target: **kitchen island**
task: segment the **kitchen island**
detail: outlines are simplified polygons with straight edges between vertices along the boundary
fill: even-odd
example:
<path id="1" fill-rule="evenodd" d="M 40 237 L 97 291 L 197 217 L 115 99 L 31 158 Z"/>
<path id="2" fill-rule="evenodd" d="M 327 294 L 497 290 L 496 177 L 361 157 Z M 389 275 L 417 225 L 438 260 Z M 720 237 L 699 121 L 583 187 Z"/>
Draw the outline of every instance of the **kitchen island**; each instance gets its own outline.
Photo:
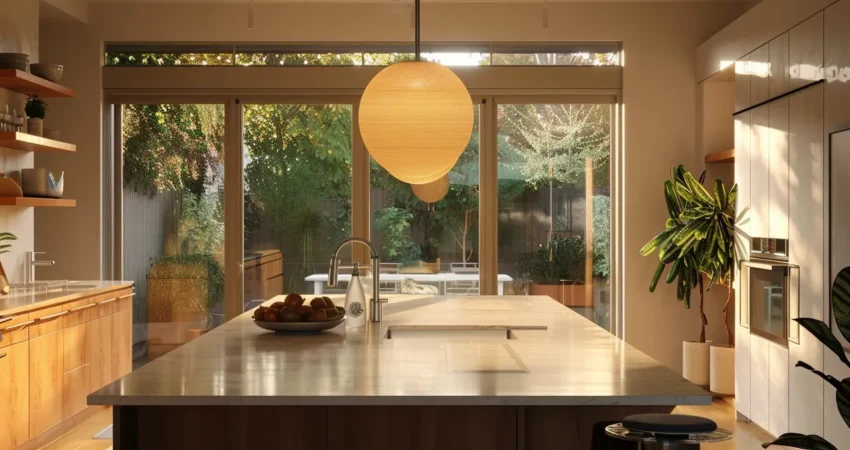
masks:
<path id="1" fill-rule="evenodd" d="M 115 443 L 117 449 L 273 448 L 318 449 L 588 449 L 594 424 L 640 412 L 668 412 L 678 405 L 710 404 L 710 394 L 551 298 L 538 296 L 400 297 L 384 306 L 384 321 L 358 330 L 345 330 L 344 325 L 319 335 L 277 335 L 254 326 L 250 311 L 88 396 L 89 404 L 114 405 Z"/>

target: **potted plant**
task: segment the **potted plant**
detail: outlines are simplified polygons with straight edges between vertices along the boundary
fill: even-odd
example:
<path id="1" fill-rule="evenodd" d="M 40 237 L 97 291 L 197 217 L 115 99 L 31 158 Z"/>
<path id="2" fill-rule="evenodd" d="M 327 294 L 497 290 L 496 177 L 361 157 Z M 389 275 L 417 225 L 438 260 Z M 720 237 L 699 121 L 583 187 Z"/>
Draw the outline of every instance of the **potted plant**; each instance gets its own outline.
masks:
<path id="1" fill-rule="evenodd" d="M 17 240 L 16 236 L 7 232 L 2 232 L 0 235 L 0 254 L 10 253 L 11 244 L 5 243 L 5 242 Z M 10 290 L 10 284 L 9 282 L 1 261 L 0 262 L 0 295 L 7 295 Z"/>
<path id="2" fill-rule="evenodd" d="M 584 283 L 585 257 L 586 249 L 584 239 L 580 236 L 572 236 L 566 237 L 554 236 L 548 241 L 547 246 L 540 248 L 520 263 L 519 270 L 521 277 L 531 280 L 531 294 L 548 296 L 567 306 L 588 306 Z"/>
<path id="3" fill-rule="evenodd" d="M 39 136 L 43 136 L 43 120 L 45 117 L 47 109 L 45 102 L 37 97 L 32 97 L 28 98 L 25 108 L 25 112 L 28 117 L 27 126 L 27 132 L 32 135 Z"/>
<path id="4" fill-rule="evenodd" d="M 850 267 L 844 267 L 833 282 L 831 293 L 832 313 L 840 333 L 845 339 L 850 340 Z M 831 351 L 850 369 L 850 360 L 841 343 L 827 324 L 820 320 L 808 318 L 793 319 L 819 340 L 827 349 Z M 798 361 L 795 367 L 801 367 L 820 377 L 836 389 L 836 403 L 840 414 L 846 425 L 850 428 L 850 377 L 840 380 L 815 369 L 804 361 Z M 785 433 L 772 442 L 763 444 L 764 448 L 775 445 L 814 450 L 839 450 L 836 446 L 817 435 L 805 435 L 798 433 Z"/>
<path id="5" fill-rule="evenodd" d="M 678 300 L 683 301 L 686 308 L 690 308 L 691 291 L 698 287 L 700 296 L 700 319 L 701 331 L 699 341 L 684 341 L 683 346 L 683 376 L 697 385 L 708 386 L 710 381 L 710 343 L 706 342 L 706 332 L 707 318 L 704 311 L 704 293 L 720 280 L 730 280 L 736 259 L 734 239 L 734 206 L 737 194 L 737 185 L 727 191 L 721 181 L 715 181 L 713 196 L 702 184 L 705 173 L 698 180 L 681 165 L 672 170 L 672 178 L 665 182 L 665 197 L 669 216 L 665 229 L 645 245 L 640 251 L 641 255 L 646 256 L 657 251 L 660 260 L 649 286 L 650 293 L 654 291 L 667 265 L 672 265 L 665 281 L 669 284 L 676 282 Z M 707 288 L 704 278 L 709 279 Z"/>

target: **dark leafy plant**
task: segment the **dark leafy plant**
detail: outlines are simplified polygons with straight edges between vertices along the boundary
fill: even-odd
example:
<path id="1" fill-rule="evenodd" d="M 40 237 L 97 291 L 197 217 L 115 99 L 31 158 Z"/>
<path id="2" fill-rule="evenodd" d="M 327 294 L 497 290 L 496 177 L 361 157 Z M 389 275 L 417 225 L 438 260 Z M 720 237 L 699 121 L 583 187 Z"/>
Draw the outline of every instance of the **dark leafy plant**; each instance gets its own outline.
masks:
<path id="1" fill-rule="evenodd" d="M 212 255 L 204 254 L 178 254 L 158 258 L 151 264 L 147 275 L 149 279 L 205 279 L 209 284 L 207 307 L 212 308 L 223 298 L 224 276 L 222 268 Z"/>
<path id="2" fill-rule="evenodd" d="M 542 247 L 518 263 L 517 268 L 521 278 L 528 279 L 535 283 L 554 285 L 559 284 L 561 280 L 567 280 L 579 282 L 584 280 L 585 260 L 586 250 L 584 237 L 579 236 L 571 236 L 567 237 L 555 236 L 549 240 L 547 246 Z"/>
<path id="3" fill-rule="evenodd" d="M 419 248 L 409 237 L 410 224 L 413 219 L 413 214 L 406 210 L 394 207 L 387 207 L 382 209 L 375 214 L 375 224 L 377 229 L 381 231 L 383 243 L 382 248 L 382 256 L 389 261 L 396 261 L 402 264 L 412 263 L 421 257 L 421 253 Z"/>
<path id="4" fill-rule="evenodd" d="M 691 290 L 699 286 L 701 323 L 700 343 L 704 343 L 707 320 L 704 310 L 704 292 L 720 280 L 728 282 L 731 278 L 736 260 L 736 250 L 734 242 L 734 207 L 737 194 L 737 184 L 728 191 L 720 180 L 714 182 L 714 195 L 710 194 L 703 184 L 705 173 L 698 180 L 681 165 L 672 170 L 671 179 L 665 182 L 665 196 L 669 217 L 666 222 L 666 228 L 639 250 L 644 257 L 658 250 L 659 263 L 649 286 L 650 292 L 654 292 L 666 266 L 670 263 L 671 267 L 666 278 L 666 284 L 677 283 L 677 298 L 690 308 Z M 708 287 L 704 288 L 703 273 L 710 279 Z"/>
<path id="5" fill-rule="evenodd" d="M 845 339 L 850 340 L 850 267 L 845 267 L 838 274 L 832 285 L 832 311 L 839 331 Z M 827 324 L 820 320 L 808 318 L 794 319 L 805 329 L 815 336 L 823 345 L 834 353 L 849 369 L 850 361 L 841 344 Z M 850 428 L 850 378 L 839 380 L 816 369 L 802 361 L 798 361 L 795 367 L 801 367 L 820 377 L 836 389 L 836 401 L 839 413 L 846 424 Z M 762 444 L 763 449 L 775 445 L 779 445 L 803 449 L 816 450 L 837 450 L 837 447 L 818 435 L 805 435 L 797 433 L 787 433 L 782 435 L 773 442 Z"/>
<path id="6" fill-rule="evenodd" d="M 593 197 L 593 274 L 595 277 L 608 278 L 610 271 L 610 197 L 601 195 L 597 195 Z"/>
<path id="7" fill-rule="evenodd" d="M 30 118 L 44 119 L 46 114 L 47 108 L 46 103 L 42 100 L 37 97 L 29 97 L 25 106 L 25 111 L 26 115 Z"/>
<path id="8" fill-rule="evenodd" d="M 11 233 L 7 232 L 2 232 L 0 235 L 0 254 L 9 253 L 12 245 L 4 242 L 17 240 L 17 237 Z"/>

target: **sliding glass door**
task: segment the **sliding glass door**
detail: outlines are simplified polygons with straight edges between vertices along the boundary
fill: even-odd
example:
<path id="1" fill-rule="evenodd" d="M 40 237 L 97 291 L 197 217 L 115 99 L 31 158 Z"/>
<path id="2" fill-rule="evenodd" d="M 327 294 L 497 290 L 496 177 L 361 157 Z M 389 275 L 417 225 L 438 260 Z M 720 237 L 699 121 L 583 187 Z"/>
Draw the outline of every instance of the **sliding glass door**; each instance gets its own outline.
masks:
<path id="1" fill-rule="evenodd" d="M 547 295 L 587 317 L 606 329 L 610 327 L 611 191 L 612 105 L 591 103 L 594 99 L 582 99 L 575 103 L 549 103 L 545 97 L 516 100 L 498 99 L 497 117 L 498 185 L 498 260 L 499 276 L 513 279 L 507 294 Z"/>
<path id="2" fill-rule="evenodd" d="M 244 223 L 243 308 L 247 310 L 277 295 L 293 292 L 309 295 L 331 292 L 327 287 L 328 263 L 331 253 L 338 244 L 352 235 L 352 122 L 353 106 L 349 104 L 247 104 L 242 107 Z M 349 248 L 343 255 L 350 255 Z"/>
<path id="3" fill-rule="evenodd" d="M 120 236 L 122 279 L 134 281 L 136 289 L 133 308 L 134 358 L 138 364 L 155 358 L 224 322 L 224 130 L 224 104 L 165 104 L 126 104 L 116 106 L 120 141 L 120 193 L 114 197 L 120 201 L 122 230 Z"/>

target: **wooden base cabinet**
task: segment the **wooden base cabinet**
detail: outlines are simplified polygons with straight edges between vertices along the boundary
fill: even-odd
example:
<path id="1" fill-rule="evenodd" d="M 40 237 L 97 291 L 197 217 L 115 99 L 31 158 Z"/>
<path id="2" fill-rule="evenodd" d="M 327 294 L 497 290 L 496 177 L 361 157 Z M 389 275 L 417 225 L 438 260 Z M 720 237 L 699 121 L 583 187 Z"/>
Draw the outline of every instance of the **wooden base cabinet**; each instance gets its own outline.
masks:
<path id="1" fill-rule="evenodd" d="M 0 349 L 0 450 L 11 450 L 21 445 L 29 439 L 29 361 L 28 342 L 23 342 Z"/>
<path id="2" fill-rule="evenodd" d="M 67 431 L 75 422 L 74 417 L 86 410 L 88 395 L 132 370 L 132 290 L 124 288 L 85 298 L 78 298 L 69 302 L 40 307 L 35 304 L 32 310 L 11 313 L 12 320 L 4 322 L 0 328 L 2 335 L 0 342 L 0 450 L 10 450 L 26 445 L 35 446 L 54 438 Z"/>
<path id="3" fill-rule="evenodd" d="M 63 335 L 62 330 L 40 336 L 29 341 L 29 379 L 30 383 L 29 396 L 30 407 L 29 421 L 30 439 L 58 424 L 63 420 L 62 407 L 63 363 Z"/>

